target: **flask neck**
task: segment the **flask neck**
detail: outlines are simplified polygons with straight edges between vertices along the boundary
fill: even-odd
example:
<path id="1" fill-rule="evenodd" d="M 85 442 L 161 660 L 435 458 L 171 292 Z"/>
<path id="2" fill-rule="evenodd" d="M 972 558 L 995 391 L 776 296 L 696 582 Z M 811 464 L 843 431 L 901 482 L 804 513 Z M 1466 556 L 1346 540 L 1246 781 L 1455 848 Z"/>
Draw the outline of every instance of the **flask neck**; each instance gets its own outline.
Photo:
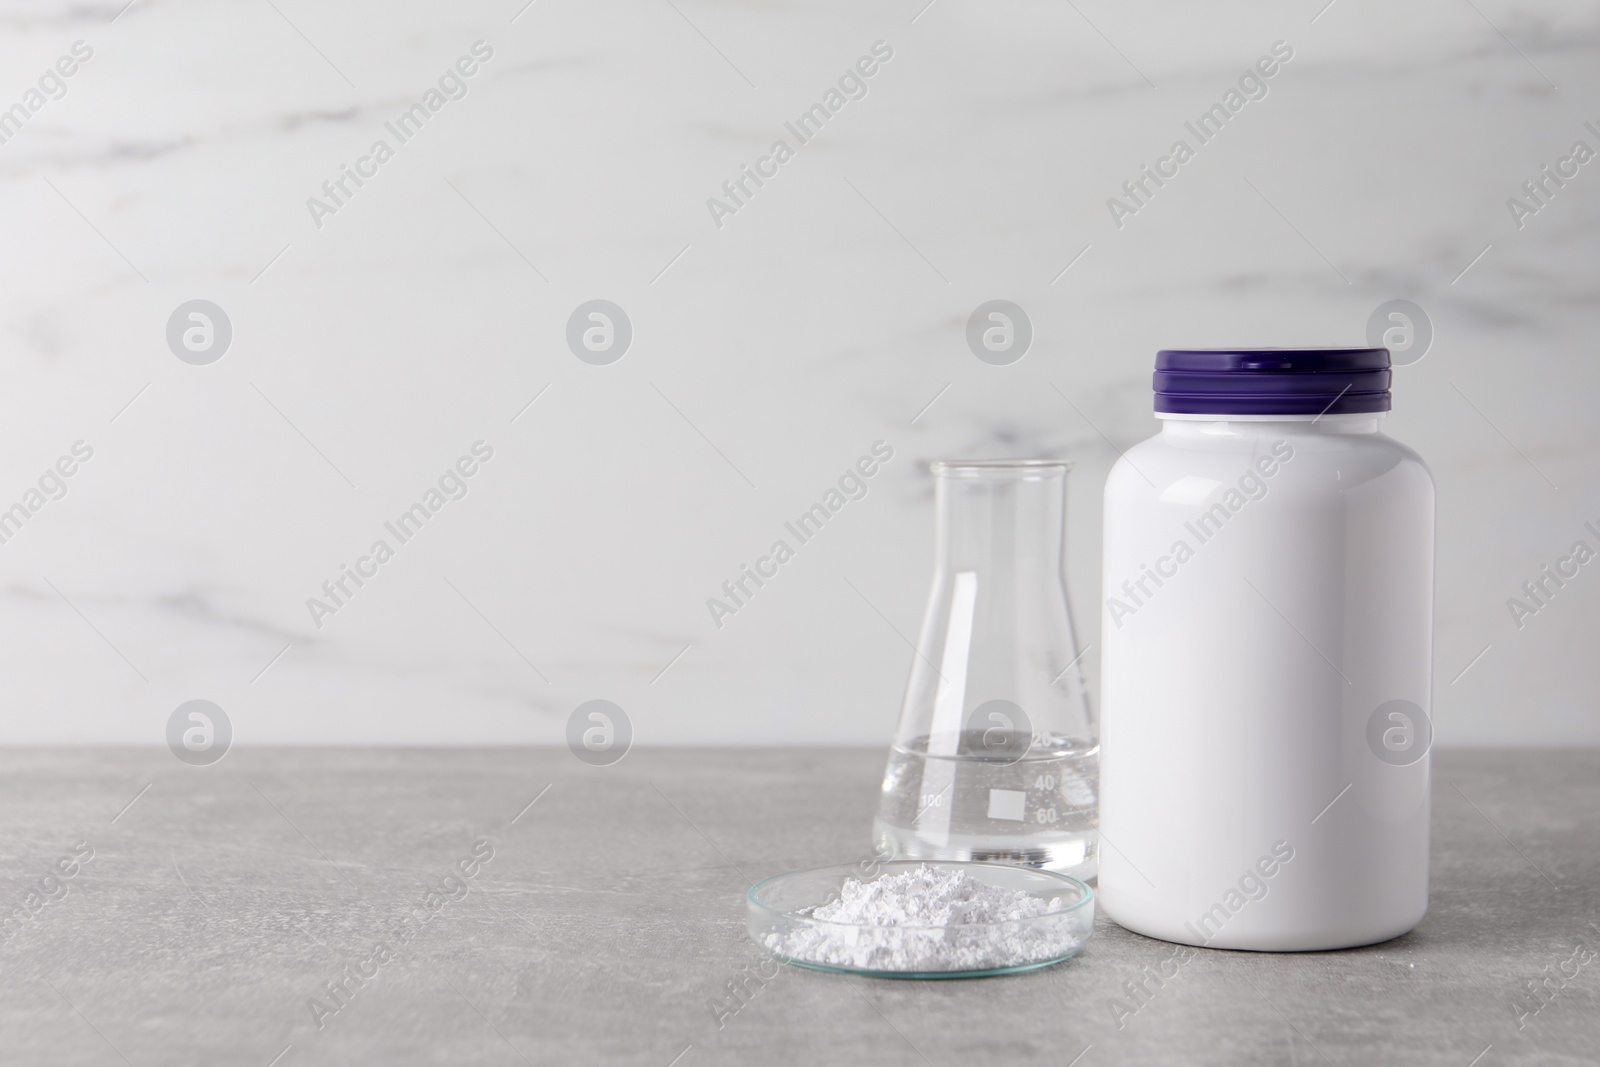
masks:
<path id="1" fill-rule="evenodd" d="M 1066 463 L 1036 461 L 986 464 L 937 464 L 935 470 L 937 524 L 936 567 L 945 574 L 970 572 L 997 578 L 1005 575 L 1061 581 L 1063 575 Z"/>

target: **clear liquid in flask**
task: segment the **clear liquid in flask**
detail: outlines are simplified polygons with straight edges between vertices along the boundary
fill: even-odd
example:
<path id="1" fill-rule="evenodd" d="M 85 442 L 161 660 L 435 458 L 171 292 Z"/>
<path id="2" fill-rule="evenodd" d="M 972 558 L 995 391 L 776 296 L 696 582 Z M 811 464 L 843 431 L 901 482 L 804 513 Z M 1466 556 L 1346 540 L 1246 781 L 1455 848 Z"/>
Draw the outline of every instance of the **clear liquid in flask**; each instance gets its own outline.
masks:
<path id="1" fill-rule="evenodd" d="M 1059 871 L 1086 880 L 1093 878 L 1098 866 L 1097 798 L 1098 788 L 1097 749 L 1063 738 L 1035 738 L 1022 759 L 985 755 L 980 735 L 968 731 L 954 754 L 931 755 L 927 735 L 891 749 L 873 838 L 880 853 L 911 859 L 951 859 L 1010 863 Z"/>

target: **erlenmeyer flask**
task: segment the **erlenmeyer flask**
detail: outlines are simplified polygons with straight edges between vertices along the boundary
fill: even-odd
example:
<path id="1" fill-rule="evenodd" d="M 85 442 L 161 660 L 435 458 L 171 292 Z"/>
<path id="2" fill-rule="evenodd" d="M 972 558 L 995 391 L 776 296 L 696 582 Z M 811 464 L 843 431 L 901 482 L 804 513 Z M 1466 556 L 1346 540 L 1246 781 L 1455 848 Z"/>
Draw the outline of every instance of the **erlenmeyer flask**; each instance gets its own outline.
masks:
<path id="1" fill-rule="evenodd" d="M 909 858 L 998 861 L 1059 870 L 1087 880 L 1097 873 L 1098 736 L 1081 672 L 1064 577 L 1065 486 L 1070 463 L 1053 460 L 934 462 L 937 522 L 935 567 L 932 588 L 883 782 L 874 836 L 878 850 Z"/>

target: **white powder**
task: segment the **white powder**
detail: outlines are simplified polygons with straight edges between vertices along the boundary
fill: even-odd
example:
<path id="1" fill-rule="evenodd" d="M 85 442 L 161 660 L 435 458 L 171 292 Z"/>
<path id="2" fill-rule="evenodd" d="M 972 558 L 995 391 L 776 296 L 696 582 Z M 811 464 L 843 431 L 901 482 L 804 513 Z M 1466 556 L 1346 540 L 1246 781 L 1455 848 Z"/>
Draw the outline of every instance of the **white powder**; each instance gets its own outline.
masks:
<path id="1" fill-rule="evenodd" d="M 811 963 L 868 970 L 932 972 L 987 969 L 1017 966 L 1067 955 L 1075 949 L 1082 932 L 1075 922 L 1016 922 L 1063 910 L 1069 903 L 1061 898 L 1043 900 L 1021 891 L 992 886 L 957 868 L 926 865 L 866 882 L 850 877 L 841 888 L 839 899 L 804 910 L 800 914 L 827 924 L 767 934 L 764 947 L 780 956 Z"/>

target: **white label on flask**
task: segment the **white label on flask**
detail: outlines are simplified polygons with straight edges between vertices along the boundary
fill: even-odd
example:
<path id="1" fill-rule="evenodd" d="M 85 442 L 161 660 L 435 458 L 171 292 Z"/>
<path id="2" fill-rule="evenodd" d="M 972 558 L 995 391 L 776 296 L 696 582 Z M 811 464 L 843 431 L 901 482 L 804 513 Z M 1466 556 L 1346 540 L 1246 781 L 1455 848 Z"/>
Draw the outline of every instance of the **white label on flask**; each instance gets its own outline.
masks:
<path id="1" fill-rule="evenodd" d="M 1026 792 L 1014 790 L 990 789 L 989 796 L 988 816 L 990 819 L 1022 822 L 1025 818 L 1025 810 Z"/>

